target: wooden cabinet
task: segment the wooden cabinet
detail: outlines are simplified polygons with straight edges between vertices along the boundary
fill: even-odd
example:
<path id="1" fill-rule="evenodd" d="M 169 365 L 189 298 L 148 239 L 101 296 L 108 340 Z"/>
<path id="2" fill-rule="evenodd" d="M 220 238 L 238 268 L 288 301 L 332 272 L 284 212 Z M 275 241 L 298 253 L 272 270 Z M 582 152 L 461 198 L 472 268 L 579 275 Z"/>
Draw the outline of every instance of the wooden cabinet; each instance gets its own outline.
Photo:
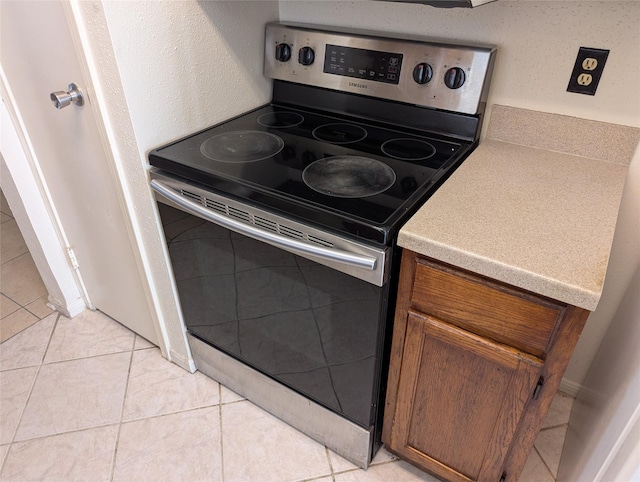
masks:
<path id="1" fill-rule="evenodd" d="M 517 481 L 564 372 L 588 315 L 587 311 L 536 295 L 426 258 L 405 249 L 403 256 L 393 337 L 383 432 L 383 441 L 390 451 L 445 480 L 458 481 Z"/>

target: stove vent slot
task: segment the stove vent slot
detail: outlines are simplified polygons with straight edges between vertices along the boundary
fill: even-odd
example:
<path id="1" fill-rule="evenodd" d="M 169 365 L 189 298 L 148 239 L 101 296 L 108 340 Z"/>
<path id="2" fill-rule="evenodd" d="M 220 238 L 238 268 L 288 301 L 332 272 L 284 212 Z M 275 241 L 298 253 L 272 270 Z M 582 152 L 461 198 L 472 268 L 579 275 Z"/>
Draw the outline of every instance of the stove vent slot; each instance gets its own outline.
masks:
<path id="1" fill-rule="evenodd" d="M 274 222 L 255 215 L 254 216 L 254 224 L 259 227 L 273 232 L 276 233 L 278 232 L 278 224 Z"/>
<path id="2" fill-rule="evenodd" d="M 305 241 L 331 248 L 335 246 L 332 242 L 310 235 L 291 227 L 266 219 L 262 217 L 253 215 L 243 210 L 233 207 L 221 202 L 207 198 L 186 190 L 181 190 L 181 195 L 204 205 L 207 208 L 227 216 L 238 219 L 245 223 L 288 237 Z"/>
<path id="3" fill-rule="evenodd" d="M 246 223 L 252 224 L 251 221 L 251 216 L 248 212 L 229 206 L 227 206 L 229 216 L 232 217 L 239 219 L 245 222 Z"/>
<path id="4" fill-rule="evenodd" d="M 204 198 L 205 203 L 205 207 L 223 214 L 227 214 L 226 206 L 225 204 L 208 198 Z"/>
<path id="5" fill-rule="evenodd" d="M 199 195 L 185 190 L 181 190 L 182 197 L 183 196 L 189 198 L 196 201 L 200 203 L 202 203 L 202 197 Z"/>
<path id="6" fill-rule="evenodd" d="M 288 227 L 289 226 L 280 225 L 279 228 L 280 234 L 284 236 L 297 239 L 305 239 L 305 237 L 304 233 L 298 230 Z"/>
<path id="7" fill-rule="evenodd" d="M 333 248 L 334 244 L 330 242 L 314 236 L 309 235 L 307 236 L 309 241 L 326 247 Z"/>

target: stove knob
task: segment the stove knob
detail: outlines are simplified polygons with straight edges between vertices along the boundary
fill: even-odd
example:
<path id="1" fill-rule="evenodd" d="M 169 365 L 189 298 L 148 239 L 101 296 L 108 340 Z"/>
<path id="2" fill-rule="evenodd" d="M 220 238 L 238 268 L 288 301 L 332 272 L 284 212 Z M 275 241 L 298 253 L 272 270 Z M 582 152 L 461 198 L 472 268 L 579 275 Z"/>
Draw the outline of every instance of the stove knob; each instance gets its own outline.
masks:
<path id="1" fill-rule="evenodd" d="M 420 63 L 415 66 L 413 73 L 413 78 L 416 83 L 421 84 L 427 84 L 432 78 L 433 74 L 433 70 L 430 64 L 426 63 Z"/>
<path id="2" fill-rule="evenodd" d="M 276 60 L 283 62 L 287 62 L 291 57 L 291 48 L 288 44 L 284 43 L 280 43 L 276 45 L 275 56 Z"/>
<path id="3" fill-rule="evenodd" d="M 444 82 L 447 87 L 451 89 L 457 89 L 463 86 L 465 82 L 466 78 L 465 73 L 463 69 L 459 67 L 453 67 L 446 71 L 444 78 Z"/>
<path id="4" fill-rule="evenodd" d="M 298 62 L 303 65 L 306 66 L 310 65 L 314 62 L 315 58 L 315 54 L 313 48 L 309 47 L 310 46 L 306 46 L 299 49 L 298 56 Z"/>

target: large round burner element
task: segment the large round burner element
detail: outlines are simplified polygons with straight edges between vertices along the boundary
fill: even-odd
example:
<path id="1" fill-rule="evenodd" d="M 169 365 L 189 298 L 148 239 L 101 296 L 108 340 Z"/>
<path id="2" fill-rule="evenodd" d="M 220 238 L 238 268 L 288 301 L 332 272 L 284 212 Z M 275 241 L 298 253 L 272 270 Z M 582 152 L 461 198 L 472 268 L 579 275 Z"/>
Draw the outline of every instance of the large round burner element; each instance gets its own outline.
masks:
<path id="1" fill-rule="evenodd" d="M 356 125 L 344 123 L 332 123 L 323 125 L 314 129 L 312 135 L 318 140 L 335 144 L 347 144 L 357 142 L 367 137 L 367 131 L 363 128 Z"/>
<path id="2" fill-rule="evenodd" d="M 387 141 L 381 145 L 381 150 L 388 156 L 398 159 L 408 161 L 419 161 L 431 158 L 436 152 L 435 147 L 430 143 L 423 140 L 408 138 L 398 138 Z"/>
<path id="3" fill-rule="evenodd" d="M 302 175 L 307 186 L 316 191 L 329 196 L 345 198 L 358 198 L 372 196 L 385 191 L 393 185 L 396 179 L 396 175 L 392 168 L 380 161 L 370 158 L 354 156 L 337 156 L 320 159 L 314 162 L 305 168 Z"/>
<path id="4" fill-rule="evenodd" d="M 230 163 L 244 163 L 262 160 L 278 154 L 284 148 L 284 142 L 280 137 L 266 132 L 246 130 L 223 133 L 210 138 L 203 142 L 200 149 L 202 154 L 208 158 L 216 161 Z"/>
<path id="5" fill-rule="evenodd" d="M 257 123 L 265 127 L 274 128 L 287 128 L 294 127 L 300 124 L 304 121 L 304 117 L 300 114 L 292 112 L 274 112 L 270 113 L 264 114 L 257 118 Z"/>

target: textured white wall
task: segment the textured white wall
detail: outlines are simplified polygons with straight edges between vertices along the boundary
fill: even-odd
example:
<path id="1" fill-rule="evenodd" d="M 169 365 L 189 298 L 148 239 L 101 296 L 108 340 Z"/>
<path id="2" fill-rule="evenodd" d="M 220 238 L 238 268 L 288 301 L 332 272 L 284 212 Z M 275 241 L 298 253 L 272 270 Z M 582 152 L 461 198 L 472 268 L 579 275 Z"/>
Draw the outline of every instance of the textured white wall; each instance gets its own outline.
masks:
<path id="1" fill-rule="evenodd" d="M 632 126 L 640 127 L 640 60 L 640 1 L 546 0 L 501 0 L 472 9 L 440 9 L 424 5 L 377 1 L 284 1 L 280 2 L 280 21 L 304 22 L 446 39 L 497 44 L 498 52 L 488 103 L 488 120 L 493 103 Z M 565 375 L 563 389 L 574 393 L 583 380 L 631 278 L 640 248 L 640 240 L 634 237 L 632 224 L 640 209 L 640 198 L 628 194 L 621 212 L 603 294 L 598 308 L 590 317 Z M 589 96 L 565 92 L 579 46 L 608 49 L 610 53 L 596 96 Z M 640 183 L 637 169 L 632 169 L 627 185 L 627 192 L 633 192 Z"/>
<path id="2" fill-rule="evenodd" d="M 632 471 L 640 469 L 640 378 L 640 352 L 637 347 L 640 333 L 640 267 L 634 277 L 595 358 L 594 363 L 585 378 L 583 388 L 573 407 L 562 458 L 558 473 L 558 480 L 571 481 L 609 481 L 640 480 L 631 476 Z"/>
<path id="3" fill-rule="evenodd" d="M 136 137 L 142 154 L 173 139 L 189 134 L 267 102 L 270 98 L 270 82 L 262 76 L 263 61 L 264 23 L 278 19 L 277 3 L 266 1 L 174 1 L 160 2 L 150 1 L 116 2 L 105 1 L 103 5 Z"/>

